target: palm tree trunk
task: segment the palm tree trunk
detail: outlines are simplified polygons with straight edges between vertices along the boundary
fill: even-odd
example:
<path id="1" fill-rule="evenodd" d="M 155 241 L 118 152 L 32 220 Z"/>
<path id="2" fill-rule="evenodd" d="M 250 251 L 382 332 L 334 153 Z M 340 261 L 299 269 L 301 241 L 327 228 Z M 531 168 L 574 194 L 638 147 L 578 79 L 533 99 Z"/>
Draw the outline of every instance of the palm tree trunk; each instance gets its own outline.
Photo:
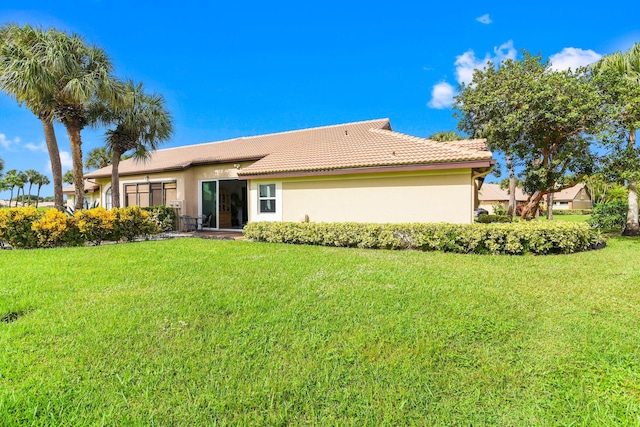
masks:
<path id="1" fill-rule="evenodd" d="M 509 199 L 507 211 L 507 215 L 513 220 L 516 204 L 516 188 L 515 173 L 513 167 L 511 156 L 509 154 L 505 154 L 506 163 L 509 174 Z"/>
<path id="2" fill-rule="evenodd" d="M 64 211 L 64 205 L 62 189 L 62 170 L 58 146 L 53 124 L 52 120 L 48 120 L 44 118 L 40 118 L 43 128 L 50 159 L 53 178 L 54 194 L 54 204 L 55 208 L 61 211 Z"/>
<path id="3" fill-rule="evenodd" d="M 28 206 L 31 206 L 31 194 L 32 186 L 32 182 L 30 182 L 29 189 Z"/>
<path id="4" fill-rule="evenodd" d="M 75 210 L 82 210 L 84 207 L 84 188 L 83 167 L 83 163 L 80 132 L 82 128 L 76 123 L 67 121 L 65 124 L 70 142 L 72 155 L 74 184 L 75 190 Z"/>
<path id="5" fill-rule="evenodd" d="M 632 179 L 628 181 L 628 204 L 627 221 L 622 235 L 629 236 L 640 236 L 640 229 L 638 207 L 637 179 Z M 628 145 L 632 148 L 635 148 L 636 140 L 636 132 L 635 128 L 630 130 Z"/>
<path id="6" fill-rule="evenodd" d="M 42 184 L 39 184 L 37 190 L 37 195 L 35 207 L 37 208 L 39 203 L 39 196 Z"/>
<path id="7" fill-rule="evenodd" d="M 119 165 L 121 154 L 117 148 L 112 149 L 112 175 L 111 179 L 112 187 L 111 185 L 112 199 L 112 208 L 120 208 L 119 178 Z"/>

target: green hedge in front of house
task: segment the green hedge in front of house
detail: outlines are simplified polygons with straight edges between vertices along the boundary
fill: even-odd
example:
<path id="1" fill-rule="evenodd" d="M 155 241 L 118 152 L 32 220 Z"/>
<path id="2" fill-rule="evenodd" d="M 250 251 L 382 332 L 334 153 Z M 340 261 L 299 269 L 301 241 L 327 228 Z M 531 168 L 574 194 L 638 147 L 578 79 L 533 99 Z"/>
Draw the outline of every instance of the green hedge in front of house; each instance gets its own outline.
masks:
<path id="1" fill-rule="evenodd" d="M 553 215 L 560 215 L 558 216 L 567 215 L 591 215 L 593 210 L 594 209 L 553 209 L 552 211 Z"/>
<path id="2" fill-rule="evenodd" d="M 399 224 L 335 223 L 253 222 L 244 227 L 244 235 L 253 241 L 378 249 L 410 249 L 426 251 L 440 251 L 460 253 L 495 254 L 521 255 L 529 253 L 537 255 L 578 252 L 605 246 L 600 232 L 583 223 L 533 222 L 478 224 L 419 223 Z"/>

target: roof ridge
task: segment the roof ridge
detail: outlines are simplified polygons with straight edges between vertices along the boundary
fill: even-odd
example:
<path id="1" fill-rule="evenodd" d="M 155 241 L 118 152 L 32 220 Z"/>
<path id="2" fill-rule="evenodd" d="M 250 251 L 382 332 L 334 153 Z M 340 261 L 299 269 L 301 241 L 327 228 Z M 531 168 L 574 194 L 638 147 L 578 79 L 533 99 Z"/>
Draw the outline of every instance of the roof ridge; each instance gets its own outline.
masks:
<path id="1" fill-rule="evenodd" d="M 409 140 L 418 142 L 427 143 L 444 147 L 448 149 L 452 149 L 453 151 L 460 150 L 467 153 L 472 152 L 477 152 L 482 150 L 473 149 L 456 144 L 451 144 L 458 142 L 466 142 L 485 141 L 487 140 L 482 138 L 478 139 L 468 139 L 452 141 L 447 141 L 445 142 L 432 140 L 432 139 L 415 136 L 410 135 L 395 131 L 386 129 L 380 129 L 372 128 L 368 130 L 375 133 L 384 134 L 382 133 L 389 134 L 397 138 L 403 138 Z"/>
<path id="2" fill-rule="evenodd" d="M 291 130 L 271 133 L 250 136 L 246 136 L 235 138 L 236 139 L 247 139 L 287 134 L 298 132 L 317 130 L 332 128 L 343 126 L 362 125 L 367 123 L 383 121 L 390 122 L 390 118 L 382 118 L 378 119 L 374 119 L 362 121 L 351 122 L 339 124 L 331 125 L 327 125 L 315 127 L 298 129 Z"/>

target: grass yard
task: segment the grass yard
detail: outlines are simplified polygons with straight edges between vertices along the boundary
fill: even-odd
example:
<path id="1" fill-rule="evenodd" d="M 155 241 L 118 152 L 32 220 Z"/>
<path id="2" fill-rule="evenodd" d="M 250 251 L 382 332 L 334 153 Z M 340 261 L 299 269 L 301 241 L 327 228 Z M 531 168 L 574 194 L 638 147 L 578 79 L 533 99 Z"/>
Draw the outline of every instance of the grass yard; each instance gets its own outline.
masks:
<path id="1" fill-rule="evenodd" d="M 579 222 L 585 222 L 592 216 L 590 215 L 554 215 L 553 217 L 553 221 Z M 545 220 L 546 220 L 546 216 L 545 215 L 541 215 L 540 219 Z"/>
<path id="2" fill-rule="evenodd" d="M 465 425 L 566 425 L 585 426 L 640 425 L 640 239 L 613 238 L 605 250 L 565 256 L 517 257 L 381 251 L 187 239 L 80 248 L 0 252 L 0 425 L 221 425 L 336 425 L 342 426 Z"/>

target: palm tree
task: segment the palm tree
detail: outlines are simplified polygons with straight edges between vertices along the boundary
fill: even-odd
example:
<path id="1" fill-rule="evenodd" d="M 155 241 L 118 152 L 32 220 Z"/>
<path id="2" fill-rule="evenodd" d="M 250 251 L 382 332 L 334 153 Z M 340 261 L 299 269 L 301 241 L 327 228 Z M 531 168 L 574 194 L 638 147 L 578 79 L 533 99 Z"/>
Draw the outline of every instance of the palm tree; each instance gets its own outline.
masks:
<path id="1" fill-rule="evenodd" d="M 112 150 L 107 147 L 98 147 L 90 151 L 85 161 L 85 168 L 88 170 L 100 169 L 107 166 L 111 165 L 112 159 Z"/>
<path id="2" fill-rule="evenodd" d="M 16 175 L 15 176 L 15 182 L 17 189 L 16 201 L 15 206 L 17 207 L 18 206 L 18 202 L 20 198 L 19 196 L 20 194 L 20 190 L 22 190 L 22 196 L 21 203 L 22 201 L 22 206 L 24 206 L 24 202 L 25 196 L 24 187 L 28 181 L 28 178 L 26 173 L 22 171 L 17 171 Z"/>
<path id="3" fill-rule="evenodd" d="M 73 170 L 68 170 L 64 173 L 63 178 L 63 182 L 67 184 L 73 184 L 74 180 Z"/>
<path id="4" fill-rule="evenodd" d="M 13 192 L 15 188 L 18 184 L 18 171 L 14 169 L 7 171 L 4 180 L 6 187 L 10 192 L 10 198 L 8 204 L 9 208 L 11 206 L 11 202 L 13 198 Z"/>
<path id="5" fill-rule="evenodd" d="M 37 190 L 36 207 L 37 209 L 38 205 L 40 196 L 40 191 L 42 186 L 44 185 L 48 185 L 50 184 L 50 180 L 49 179 L 46 175 L 40 174 L 39 173 L 38 179 L 36 182 L 37 186 Z"/>
<path id="6" fill-rule="evenodd" d="M 636 142 L 636 131 L 640 123 L 640 106 L 637 101 L 640 96 L 640 43 L 635 43 L 630 50 L 624 53 L 618 52 L 604 57 L 593 67 L 597 75 L 613 75 L 619 79 L 620 86 L 614 85 L 608 85 L 608 90 L 612 92 L 613 102 L 621 111 L 620 123 L 625 127 L 628 134 L 626 152 L 635 156 Z M 623 234 L 629 236 L 640 236 L 640 225 L 639 221 L 637 183 L 638 185 L 637 170 L 635 175 L 631 175 L 627 178 L 628 196 L 628 205 L 627 220 Z"/>
<path id="7" fill-rule="evenodd" d="M 55 207 L 60 210 L 64 210 L 64 205 L 62 189 L 62 170 L 58 146 L 53 124 L 54 114 L 54 79 L 45 69 L 42 59 L 48 53 L 49 33 L 40 29 L 36 29 L 28 25 L 21 27 L 14 24 L 9 24 L 0 28 L 0 90 L 25 105 L 40 121 L 42 125 L 50 159 L 54 184 L 54 199 Z"/>
<path id="8" fill-rule="evenodd" d="M 88 123 L 89 106 L 93 103 L 99 101 L 109 103 L 117 103 L 122 90 L 121 86 L 112 76 L 112 65 L 110 60 L 103 50 L 95 46 L 88 46 L 80 36 L 50 29 L 50 39 L 49 48 L 44 58 L 45 67 L 52 75 L 56 83 L 54 95 L 55 101 L 55 117 L 65 126 L 70 141 L 72 154 L 75 194 L 75 209 L 82 209 L 84 205 L 84 187 L 81 131 Z"/>
<path id="9" fill-rule="evenodd" d="M 134 159 L 138 161 L 145 161 L 155 149 L 163 142 L 169 139 L 173 131 L 172 120 L 170 114 L 166 108 L 164 98 L 159 94 L 154 93 L 150 95 L 144 92 L 142 84 L 135 85 L 131 80 L 125 84 L 125 94 L 124 101 L 121 105 L 107 104 L 103 103 L 95 107 L 93 114 L 100 123 L 116 125 L 114 129 L 106 130 L 106 148 L 112 152 L 112 207 L 120 207 L 119 182 L 119 164 L 122 156 L 125 152 L 132 151 Z"/>
<path id="10" fill-rule="evenodd" d="M 4 169 L 4 161 L 1 157 L 0 160 L 0 177 L 2 177 L 2 172 Z"/>
<path id="11" fill-rule="evenodd" d="M 24 172 L 27 178 L 27 182 L 29 183 L 29 189 L 28 204 L 30 207 L 31 203 L 31 190 L 34 183 L 36 183 L 39 178 L 40 174 L 39 172 L 33 169 L 30 169 Z M 24 204 L 24 199 L 23 202 Z"/>

